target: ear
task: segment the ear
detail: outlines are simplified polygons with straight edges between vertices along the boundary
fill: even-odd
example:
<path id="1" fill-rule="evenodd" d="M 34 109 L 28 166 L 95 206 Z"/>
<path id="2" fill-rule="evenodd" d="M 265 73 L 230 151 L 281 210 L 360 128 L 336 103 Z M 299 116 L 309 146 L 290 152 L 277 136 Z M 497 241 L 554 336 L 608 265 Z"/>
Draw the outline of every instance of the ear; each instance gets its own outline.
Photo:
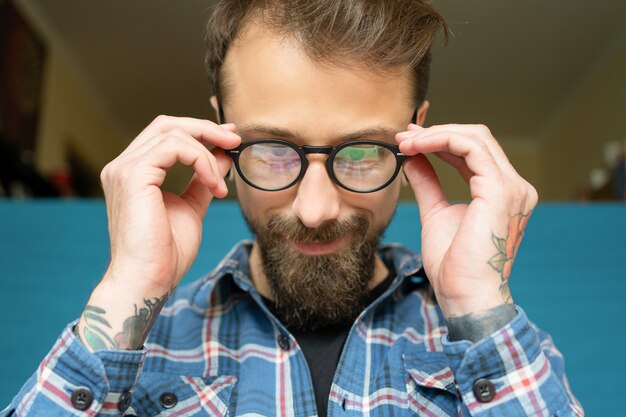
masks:
<path id="1" fill-rule="evenodd" d="M 223 123 L 220 119 L 220 113 L 219 108 L 220 104 L 218 100 L 216 95 L 212 95 L 210 98 L 210 103 L 212 108 L 214 109 L 218 125 L 219 124 Z"/>
<path id="2" fill-rule="evenodd" d="M 426 117 L 430 104 L 428 100 L 424 100 L 424 101 L 417 111 L 416 121 L 413 122 L 417 124 L 418 125 L 423 127 Z"/>

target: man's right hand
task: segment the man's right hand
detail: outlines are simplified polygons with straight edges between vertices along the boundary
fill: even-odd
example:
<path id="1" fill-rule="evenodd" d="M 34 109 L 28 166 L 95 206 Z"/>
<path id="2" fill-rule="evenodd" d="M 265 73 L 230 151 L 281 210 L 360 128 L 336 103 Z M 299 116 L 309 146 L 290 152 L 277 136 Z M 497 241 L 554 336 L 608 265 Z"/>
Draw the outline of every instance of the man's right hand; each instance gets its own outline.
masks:
<path id="1" fill-rule="evenodd" d="M 92 294 L 77 326 L 78 335 L 90 350 L 107 349 L 136 349 L 141 347 L 153 322 L 170 293 L 190 268 L 198 253 L 202 234 L 202 221 L 213 197 L 223 198 L 228 192 L 223 178 L 230 168 L 231 160 L 222 150 L 236 148 L 241 141 L 232 124 L 218 125 L 206 120 L 159 116 L 133 141 L 123 153 L 104 168 L 101 175 L 106 201 L 111 247 L 111 260 L 104 277 Z M 160 190 L 168 171 L 177 162 L 192 166 L 195 172 L 185 191 L 179 196 Z M 204 146 L 215 146 L 211 152 Z"/>

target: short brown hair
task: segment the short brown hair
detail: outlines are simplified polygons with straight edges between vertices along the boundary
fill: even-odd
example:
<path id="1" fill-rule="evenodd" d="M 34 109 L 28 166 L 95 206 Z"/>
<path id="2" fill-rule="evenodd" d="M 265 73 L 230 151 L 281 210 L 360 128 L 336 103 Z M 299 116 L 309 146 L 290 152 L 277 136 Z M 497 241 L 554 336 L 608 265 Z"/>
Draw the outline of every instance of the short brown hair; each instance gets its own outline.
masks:
<path id="1" fill-rule="evenodd" d="M 347 67 L 354 67 L 355 63 L 366 69 L 383 71 L 406 65 L 413 69 L 415 105 L 420 105 L 425 99 L 428 86 L 431 55 L 429 50 L 438 31 L 441 27 L 446 41 L 448 29 L 444 19 L 427 1 L 421 0 L 218 0 L 206 25 L 206 35 L 207 49 L 205 63 L 212 93 L 224 99 L 221 71 L 228 48 L 247 18 L 261 18 L 262 22 L 278 33 L 296 39 L 308 56 L 317 61 Z"/>

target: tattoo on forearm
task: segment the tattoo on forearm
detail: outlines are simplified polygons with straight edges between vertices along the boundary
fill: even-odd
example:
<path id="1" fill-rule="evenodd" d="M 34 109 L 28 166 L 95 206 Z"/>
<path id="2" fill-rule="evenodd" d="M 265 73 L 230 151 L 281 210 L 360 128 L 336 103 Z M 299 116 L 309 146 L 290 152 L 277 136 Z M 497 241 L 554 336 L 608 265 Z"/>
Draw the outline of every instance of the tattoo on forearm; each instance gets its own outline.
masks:
<path id="1" fill-rule="evenodd" d="M 112 327 L 105 317 L 107 313 L 105 309 L 97 306 L 87 305 L 83 313 L 84 323 L 82 334 L 78 333 L 81 340 L 93 350 L 130 349 L 139 349 L 145 341 L 154 321 L 171 293 L 171 291 L 161 297 L 149 299 L 143 299 L 144 303 L 141 307 L 134 305 L 135 313 L 124 321 L 122 331 L 111 337 Z"/>
<path id="2" fill-rule="evenodd" d="M 477 342 L 490 335 L 510 322 L 517 315 L 517 310 L 513 304 L 503 304 L 484 311 L 460 316 L 454 316 L 447 318 L 447 323 L 449 336 L 452 341 L 467 340 L 473 342 Z"/>
<path id="3" fill-rule="evenodd" d="M 529 219 L 531 212 L 525 214 L 521 213 L 513 215 L 509 220 L 507 237 L 501 238 L 492 233 L 492 240 L 497 250 L 497 254 L 488 261 L 489 265 L 499 273 L 501 277 L 500 291 L 502 295 L 503 299 L 506 303 L 512 303 L 512 299 L 508 283 L 514 259 L 524 234 L 524 230 Z"/>

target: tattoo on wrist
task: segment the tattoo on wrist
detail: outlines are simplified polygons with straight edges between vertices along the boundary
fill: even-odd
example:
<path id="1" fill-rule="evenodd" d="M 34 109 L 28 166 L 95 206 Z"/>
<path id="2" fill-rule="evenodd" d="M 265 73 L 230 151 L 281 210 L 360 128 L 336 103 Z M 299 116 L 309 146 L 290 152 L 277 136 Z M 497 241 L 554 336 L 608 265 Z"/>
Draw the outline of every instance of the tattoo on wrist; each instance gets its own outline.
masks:
<path id="1" fill-rule="evenodd" d="M 82 330 L 82 334 L 78 331 L 78 335 L 85 344 L 89 346 L 93 350 L 111 349 L 116 345 L 109 335 L 103 328 L 111 329 L 111 325 L 105 318 L 106 311 L 100 307 L 89 305 L 87 305 L 83 312 L 84 325 Z"/>
<path id="2" fill-rule="evenodd" d="M 513 303 L 509 287 L 509 280 L 512 266 L 518 249 L 521 243 L 524 234 L 524 230 L 529 219 L 531 212 L 524 214 L 520 212 L 514 215 L 509 219 L 507 235 L 503 239 L 492 233 L 492 240 L 497 250 L 497 254 L 492 257 L 488 262 L 491 267 L 499 273 L 501 277 L 500 292 L 505 303 Z"/>
<path id="3" fill-rule="evenodd" d="M 158 298 L 143 299 L 143 306 L 134 305 L 135 312 L 124 321 L 122 331 L 111 337 L 113 329 L 106 317 L 107 311 L 103 308 L 91 305 L 87 305 L 83 313 L 83 317 L 84 325 L 82 331 L 77 333 L 82 342 L 92 350 L 133 349 L 138 349 L 142 347 L 155 320 L 172 291 L 172 290 Z"/>
<path id="4" fill-rule="evenodd" d="M 490 335 L 510 322 L 517 315 L 517 310 L 513 304 L 503 304 L 487 310 L 460 316 L 452 316 L 447 319 L 447 323 L 449 336 L 452 341 L 467 340 L 473 342 L 477 342 Z"/>

